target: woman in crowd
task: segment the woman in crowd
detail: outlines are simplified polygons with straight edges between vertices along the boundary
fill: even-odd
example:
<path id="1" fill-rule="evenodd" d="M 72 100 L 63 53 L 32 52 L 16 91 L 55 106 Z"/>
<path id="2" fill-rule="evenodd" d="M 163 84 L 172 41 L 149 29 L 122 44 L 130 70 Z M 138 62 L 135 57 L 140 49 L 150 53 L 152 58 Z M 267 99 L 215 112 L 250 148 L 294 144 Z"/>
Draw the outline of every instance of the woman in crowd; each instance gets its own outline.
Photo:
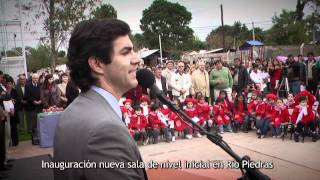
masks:
<path id="1" fill-rule="evenodd" d="M 67 105 L 68 100 L 66 96 L 66 89 L 68 82 L 69 79 L 68 74 L 64 73 L 61 76 L 61 82 L 59 85 L 58 83 L 58 87 L 61 92 L 61 102 L 63 108 L 64 106 L 64 109 Z"/>
<path id="2" fill-rule="evenodd" d="M 7 96 L 5 100 L 6 101 L 12 101 L 13 105 L 14 103 L 14 107 L 12 110 L 10 107 L 10 113 L 9 111 L 10 118 L 10 122 L 11 136 L 12 146 L 17 146 L 18 144 L 18 133 L 17 124 L 19 124 L 19 122 L 18 113 L 16 112 L 17 106 L 16 102 L 18 102 L 18 96 L 17 92 L 14 88 L 15 86 L 14 79 L 10 76 L 6 74 L 4 77 L 5 81 L 5 87 L 7 92 Z"/>
<path id="3" fill-rule="evenodd" d="M 271 92 L 276 93 L 275 91 L 276 91 L 279 85 L 281 76 L 282 67 L 279 61 L 275 59 L 272 59 L 272 60 L 269 67 L 270 78 L 271 88 Z"/>
<path id="4" fill-rule="evenodd" d="M 53 106 L 61 106 L 61 92 L 58 87 L 54 82 L 54 79 L 52 74 L 49 74 L 45 76 L 44 82 L 41 89 L 41 99 L 43 106 L 44 109 L 46 109 Z"/>

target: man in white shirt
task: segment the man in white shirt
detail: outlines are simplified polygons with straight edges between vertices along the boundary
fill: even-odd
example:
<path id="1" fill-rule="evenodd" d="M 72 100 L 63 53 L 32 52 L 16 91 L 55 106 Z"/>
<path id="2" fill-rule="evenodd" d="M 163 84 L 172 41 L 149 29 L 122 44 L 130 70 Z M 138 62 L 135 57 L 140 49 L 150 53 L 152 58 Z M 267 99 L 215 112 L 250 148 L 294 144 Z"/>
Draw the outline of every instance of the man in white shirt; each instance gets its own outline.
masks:
<path id="1" fill-rule="evenodd" d="M 174 73 L 175 75 L 174 68 L 174 64 L 172 60 L 168 60 L 166 63 L 166 69 L 162 71 L 162 76 L 165 77 L 168 85 L 168 92 L 167 90 L 168 95 L 172 96 L 172 89 L 171 82 L 171 78 L 173 75 Z"/>
<path id="2" fill-rule="evenodd" d="M 171 79 L 171 82 L 173 99 L 180 99 L 180 101 L 184 101 L 186 97 L 190 94 L 189 90 L 190 90 L 192 84 L 190 74 L 186 74 L 184 71 L 184 67 L 185 67 L 184 63 L 181 60 L 178 64 L 178 72 L 173 75 Z"/>
<path id="3" fill-rule="evenodd" d="M 253 64 L 253 68 L 250 74 L 250 78 L 252 82 L 253 81 L 260 89 L 261 90 L 263 90 L 266 86 L 266 84 L 264 82 L 265 75 L 259 70 L 258 64 Z"/>

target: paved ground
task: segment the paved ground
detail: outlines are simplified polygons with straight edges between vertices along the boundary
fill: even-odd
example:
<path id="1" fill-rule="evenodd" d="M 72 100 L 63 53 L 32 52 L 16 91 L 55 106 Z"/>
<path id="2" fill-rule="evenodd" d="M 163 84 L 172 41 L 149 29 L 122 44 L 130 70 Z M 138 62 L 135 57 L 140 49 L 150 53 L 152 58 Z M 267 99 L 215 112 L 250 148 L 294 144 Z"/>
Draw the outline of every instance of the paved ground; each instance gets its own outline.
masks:
<path id="1" fill-rule="evenodd" d="M 320 179 L 320 141 L 315 143 L 311 142 L 311 138 L 306 138 L 305 143 L 296 143 L 291 140 L 287 139 L 283 141 L 279 139 L 273 139 L 269 137 L 264 139 L 257 139 L 254 132 L 246 134 L 244 133 L 227 133 L 223 135 L 225 141 L 228 142 L 232 149 L 241 156 L 248 155 L 254 160 L 257 161 L 273 163 L 274 169 L 262 169 L 262 171 L 274 179 L 301 179 L 316 180 Z M 217 146 L 212 143 L 204 137 L 200 138 L 195 138 L 191 140 L 178 140 L 174 143 L 160 143 L 155 145 L 139 146 L 142 155 L 145 162 L 148 163 L 152 160 L 156 162 L 163 162 L 167 160 L 171 162 L 180 162 L 190 161 L 201 162 L 216 161 L 220 160 L 225 163 L 233 159 Z M 11 157 L 18 158 L 28 157 L 43 154 L 52 153 L 52 148 L 47 148 L 43 149 L 36 146 L 31 146 L 29 142 L 24 142 L 19 145 L 19 147 L 11 148 L 10 153 Z M 183 169 L 183 170 L 209 177 L 213 174 L 219 174 L 219 179 L 226 179 L 221 176 L 228 174 L 228 177 L 236 177 L 241 174 L 239 170 L 213 170 L 199 169 L 187 170 Z"/>

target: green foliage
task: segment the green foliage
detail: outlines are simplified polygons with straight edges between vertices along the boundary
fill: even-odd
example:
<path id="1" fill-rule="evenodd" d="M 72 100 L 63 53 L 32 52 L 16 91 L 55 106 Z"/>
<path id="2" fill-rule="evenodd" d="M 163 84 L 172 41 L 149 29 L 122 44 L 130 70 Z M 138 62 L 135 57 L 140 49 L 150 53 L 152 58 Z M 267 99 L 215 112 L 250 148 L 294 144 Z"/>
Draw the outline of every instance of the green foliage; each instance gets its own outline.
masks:
<path id="1" fill-rule="evenodd" d="M 28 71 L 35 71 L 42 68 L 49 67 L 50 67 L 50 62 L 49 51 L 48 47 L 44 46 L 45 45 L 41 45 L 36 48 L 34 48 L 30 49 L 30 55 L 27 56 L 27 67 Z"/>
<path id="2" fill-rule="evenodd" d="M 144 45 L 146 44 L 145 41 L 143 34 L 142 34 L 136 33 L 138 34 L 130 35 L 130 38 L 132 41 L 135 49 L 141 49 L 147 46 Z"/>
<path id="3" fill-rule="evenodd" d="M 206 40 L 208 44 L 209 47 L 214 49 L 223 47 L 222 34 L 222 30 L 224 30 L 225 40 L 225 48 L 227 49 L 236 48 L 238 47 L 246 41 L 250 39 L 252 39 L 252 31 L 249 31 L 246 25 L 244 24 L 240 24 L 242 23 L 238 21 L 236 22 L 235 22 L 233 26 L 228 25 L 224 25 L 223 29 L 221 25 L 216 29 L 212 30 L 210 34 L 207 36 Z M 261 31 L 263 30 L 257 28 L 255 30 Z"/>
<path id="4" fill-rule="evenodd" d="M 61 57 L 62 58 L 66 56 L 66 52 L 62 50 L 58 52 L 58 57 Z"/>
<path id="5" fill-rule="evenodd" d="M 101 5 L 102 6 L 96 8 L 96 10 L 92 12 L 93 18 L 100 19 L 105 19 L 109 18 L 116 19 L 117 17 L 117 12 L 114 7 L 110 4 L 105 4 Z"/>
<path id="6" fill-rule="evenodd" d="M 145 46 L 152 48 L 159 48 L 159 35 L 161 35 L 162 45 L 163 49 L 175 49 L 182 48 L 182 44 L 192 40 L 193 36 L 193 31 L 188 25 L 190 24 L 192 16 L 190 12 L 183 6 L 178 3 L 172 3 L 165 0 L 155 0 L 150 7 L 144 10 L 142 18 L 140 21 L 141 23 L 140 28 L 142 29 L 145 42 Z"/>
<path id="7" fill-rule="evenodd" d="M 38 0 L 31 0 L 22 5 L 23 14 L 29 16 L 33 16 L 33 21 L 38 22 L 39 20 L 43 21 L 43 28 L 46 32 L 46 37 L 42 38 L 47 45 L 50 53 L 50 64 L 53 69 L 55 65 L 58 58 L 57 55 L 59 49 L 66 41 L 70 35 L 71 31 L 76 24 L 82 20 L 89 18 L 86 13 L 92 13 L 93 9 L 101 0 L 45 0 L 40 1 Z M 33 24 L 28 22 L 27 24 L 27 28 L 30 28 Z"/>
<path id="8" fill-rule="evenodd" d="M 275 15 L 273 18 L 273 26 L 267 32 L 266 43 L 273 44 L 281 45 L 296 44 L 300 44 L 307 41 L 305 25 L 306 25 L 304 20 L 298 21 L 294 20 L 296 19 L 296 13 L 293 11 L 289 11 L 283 10 L 281 14 L 279 16 Z"/>

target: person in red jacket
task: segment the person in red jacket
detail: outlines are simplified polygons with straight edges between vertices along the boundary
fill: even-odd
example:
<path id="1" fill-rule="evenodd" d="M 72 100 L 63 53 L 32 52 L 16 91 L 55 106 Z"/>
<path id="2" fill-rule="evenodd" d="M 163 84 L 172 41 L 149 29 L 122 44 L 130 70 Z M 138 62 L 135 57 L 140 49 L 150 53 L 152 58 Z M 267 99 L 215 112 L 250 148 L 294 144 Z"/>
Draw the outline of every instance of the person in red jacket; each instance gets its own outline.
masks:
<path id="1" fill-rule="evenodd" d="M 261 131 L 259 127 L 260 121 L 261 121 L 265 118 L 266 110 L 266 104 L 267 103 L 263 102 L 263 95 L 261 94 L 259 94 L 254 102 L 255 103 L 249 104 L 248 108 L 249 112 L 250 119 L 254 119 L 254 122 L 257 129 L 258 138 L 262 137 L 261 136 Z"/>
<path id="2" fill-rule="evenodd" d="M 168 132 L 167 125 L 164 120 L 164 119 L 161 118 L 164 117 L 160 115 L 160 113 L 163 115 L 160 111 L 160 109 L 158 105 L 156 104 L 152 104 L 150 108 L 151 111 L 150 112 L 148 118 L 149 123 L 152 130 L 153 142 L 155 144 L 157 144 L 159 140 L 160 131 L 162 131 L 164 133 L 166 140 L 166 142 L 170 142 L 169 140 L 169 136 Z"/>
<path id="3" fill-rule="evenodd" d="M 184 110 L 184 111 L 194 122 L 199 123 L 198 113 L 196 108 L 194 107 L 195 101 L 195 99 L 191 98 L 186 98 L 185 101 L 186 105 L 187 105 L 185 109 Z M 187 132 L 184 133 L 188 134 L 186 136 L 187 139 L 192 139 L 193 135 L 193 130 L 190 128 L 186 128 Z M 201 137 L 200 133 L 198 132 L 200 131 L 195 130 L 195 134 L 197 137 Z"/>
<path id="4" fill-rule="evenodd" d="M 244 95 L 240 94 L 236 97 L 233 108 L 233 127 L 235 132 L 238 132 L 238 130 L 242 125 L 243 127 L 243 131 L 247 133 L 248 125 L 248 112 L 247 103 L 245 100 L 245 99 Z"/>
<path id="5" fill-rule="evenodd" d="M 257 124 L 258 130 L 260 130 L 260 133 L 258 133 L 258 138 L 264 138 L 268 132 L 268 129 L 270 125 L 270 121 L 271 121 L 274 110 L 275 102 L 276 98 L 277 99 L 276 95 L 270 93 L 266 95 L 267 101 L 267 103 L 265 107 L 265 116 L 258 121 Z"/>
<path id="6" fill-rule="evenodd" d="M 312 139 L 314 142 L 317 141 L 316 129 L 315 124 L 315 115 L 312 110 L 312 107 L 308 105 L 308 98 L 305 96 L 300 96 L 298 100 L 299 104 L 300 105 L 295 106 L 293 111 L 292 118 L 292 122 L 293 122 L 295 126 L 295 130 L 294 139 L 296 142 L 299 142 L 299 136 L 304 128 L 307 127 L 309 127 L 312 133 Z"/>
<path id="7" fill-rule="evenodd" d="M 219 131 L 222 135 L 224 132 L 224 126 L 226 126 L 229 132 L 232 132 L 231 124 L 230 122 L 229 111 L 228 107 L 226 107 L 224 99 L 220 97 L 218 97 L 216 101 L 216 103 L 213 108 L 213 112 L 215 121 L 219 128 Z"/>
<path id="8" fill-rule="evenodd" d="M 149 139 L 147 135 L 146 129 L 148 124 L 146 117 L 142 114 L 142 110 L 140 106 L 139 105 L 135 105 L 133 108 L 134 110 L 134 114 L 131 116 L 130 121 L 130 126 L 134 131 L 134 138 L 137 142 L 138 141 L 141 139 L 143 140 L 143 145 L 149 144 L 148 143 Z"/>
<path id="9" fill-rule="evenodd" d="M 205 101 L 205 98 L 202 94 L 197 97 L 198 101 L 198 103 L 196 107 L 197 113 L 198 113 L 199 121 L 198 123 L 203 127 L 206 127 L 207 131 L 211 131 L 210 130 L 213 124 L 213 120 L 210 117 L 210 115 L 212 107 Z"/>
<path id="10" fill-rule="evenodd" d="M 131 99 L 127 99 L 123 101 L 124 106 L 120 106 L 121 111 L 123 115 L 124 122 L 128 128 L 129 122 L 130 124 L 130 119 L 134 112 L 132 106 L 131 107 L 132 101 Z"/>
<path id="11" fill-rule="evenodd" d="M 283 100 L 283 99 L 278 98 L 277 101 L 276 105 L 273 112 L 272 118 L 270 122 L 270 127 L 272 131 L 272 136 L 273 138 L 277 138 L 280 137 L 281 131 L 280 125 L 289 121 L 289 115 L 288 108 L 284 105 Z"/>

